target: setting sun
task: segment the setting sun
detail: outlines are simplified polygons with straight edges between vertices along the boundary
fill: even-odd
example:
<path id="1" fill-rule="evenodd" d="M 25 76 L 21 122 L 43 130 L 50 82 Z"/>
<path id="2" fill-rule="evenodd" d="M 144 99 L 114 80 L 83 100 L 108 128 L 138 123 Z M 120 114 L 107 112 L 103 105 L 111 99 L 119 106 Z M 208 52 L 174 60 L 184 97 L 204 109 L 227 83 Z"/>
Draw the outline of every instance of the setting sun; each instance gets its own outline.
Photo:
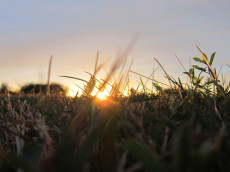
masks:
<path id="1" fill-rule="evenodd" d="M 99 92 L 96 97 L 103 100 L 107 99 L 108 95 L 104 92 Z"/>
<path id="2" fill-rule="evenodd" d="M 72 97 L 78 96 L 82 94 L 82 90 L 75 86 L 71 86 L 73 87 L 70 87 L 68 91 L 67 96 Z"/>
<path id="3" fill-rule="evenodd" d="M 91 95 L 94 96 L 95 96 L 99 99 L 104 100 L 106 100 L 110 94 L 110 92 L 112 88 L 111 86 L 107 85 L 105 89 L 102 91 L 98 92 L 98 90 L 95 86 L 94 90 Z"/>
<path id="4" fill-rule="evenodd" d="M 68 94 L 66 94 L 70 97 L 75 97 L 77 93 L 75 90 L 69 90 Z"/>

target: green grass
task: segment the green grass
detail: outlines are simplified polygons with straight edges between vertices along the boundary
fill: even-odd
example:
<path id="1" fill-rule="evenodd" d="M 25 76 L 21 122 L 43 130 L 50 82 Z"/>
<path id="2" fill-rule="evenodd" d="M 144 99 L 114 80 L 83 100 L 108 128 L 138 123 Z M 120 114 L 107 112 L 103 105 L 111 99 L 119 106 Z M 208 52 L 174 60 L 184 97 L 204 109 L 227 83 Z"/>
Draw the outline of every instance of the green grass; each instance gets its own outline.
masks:
<path id="1" fill-rule="evenodd" d="M 48 95 L 30 96 L 26 95 L 14 96 L 0 95 L 0 171 L 51 171 L 117 171 L 121 172 L 130 171 L 230 171 L 230 96 L 229 85 L 222 84 L 218 77 L 213 66 L 214 54 L 208 59 L 206 55 L 201 52 L 202 58 L 193 58 L 198 63 L 184 73 L 190 78 L 187 83 L 174 79 L 167 74 L 167 78 L 172 85 L 171 89 L 165 89 L 154 79 L 148 77 L 157 93 L 151 93 L 152 88 L 148 88 L 141 78 L 139 89 L 131 89 L 128 97 L 123 97 L 122 91 L 128 88 L 128 77 L 115 84 L 111 83 L 110 78 L 122 62 L 117 62 L 98 88 L 102 90 L 108 82 L 113 86 L 113 92 L 107 101 L 100 101 L 89 95 L 98 80 L 96 77 L 97 65 L 95 65 L 95 71 L 90 80 L 85 83 L 84 94 L 80 97 L 70 98 L 63 95 Z"/>

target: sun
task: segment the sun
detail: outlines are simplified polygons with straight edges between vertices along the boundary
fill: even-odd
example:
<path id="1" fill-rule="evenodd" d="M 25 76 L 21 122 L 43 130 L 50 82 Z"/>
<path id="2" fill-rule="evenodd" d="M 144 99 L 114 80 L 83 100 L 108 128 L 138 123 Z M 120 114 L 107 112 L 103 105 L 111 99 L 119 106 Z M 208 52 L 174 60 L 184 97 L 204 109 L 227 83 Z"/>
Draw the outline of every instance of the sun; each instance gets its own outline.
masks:
<path id="1" fill-rule="evenodd" d="M 91 95 L 94 96 L 95 96 L 99 99 L 101 100 L 105 100 L 108 99 L 108 98 L 110 94 L 110 92 L 112 88 L 111 86 L 107 85 L 105 89 L 102 91 L 98 92 L 98 90 L 95 86 L 94 90 Z"/>
<path id="2" fill-rule="evenodd" d="M 75 97 L 77 94 L 78 96 L 82 94 L 82 91 L 79 89 L 75 87 L 70 87 L 68 91 L 67 96 L 71 97 Z"/>
<path id="3" fill-rule="evenodd" d="M 99 92 L 96 97 L 99 99 L 104 100 L 106 100 L 108 98 L 109 94 L 107 91 L 102 91 L 104 92 Z"/>
<path id="4" fill-rule="evenodd" d="M 112 89 L 112 87 L 108 85 L 107 85 L 103 91 L 98 92 L 98 88 L 94 87 L 94 89 L 91 94 L 93 96 L 97 96 L 95 97 L 101 100 L 105 100 L 108 99 L 109 95 L 110 97 L 110 92 Z M 69 90 L 67 94 L 70 97 L 75 97 L 78 93 L 78 96 L 82 94 L 82 90 L 74 88 L 73 88 L 69 89 Z"/>
<path id="5" fill-rule="evenodd" d="M 70 97 L 75 97 L 76 96 L 76 92 L 72 90 L 70 90 L 67 95 Z"/>

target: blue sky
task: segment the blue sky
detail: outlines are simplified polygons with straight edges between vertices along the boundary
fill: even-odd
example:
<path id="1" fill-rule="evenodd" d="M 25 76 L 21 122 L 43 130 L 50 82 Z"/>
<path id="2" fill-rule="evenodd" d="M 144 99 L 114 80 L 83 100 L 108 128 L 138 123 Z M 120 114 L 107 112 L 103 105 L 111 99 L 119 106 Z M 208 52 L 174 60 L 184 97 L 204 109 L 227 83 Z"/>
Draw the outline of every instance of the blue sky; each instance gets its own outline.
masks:
<path id="1" fill-rule="evenodd" d="M 94 63 L 97 50 L 100 50 L 100 62 L 108 61 L 106 68 L 109 69 L 110 62 L 114 60 L 119 49 L 125 48 L 128 43 L 136 33 L 139 33 L 139 39 L 129 55 L 128 64 L 134 58 L 132 69 L 147 76 L 151 74 L 153 67 L 157 69 L 158 65 L 154 62 L 153 57 L 157 58 L 162 64 L 170 75 L 183 78 L 183 71 L 174 54 L 176 53 L 187 68 L 193 63 L 192 58 L 196 56 L 200 56 L 199 52 L 195 47 L 197 44 L 209 57 L 213 52 L 217 52 L 214 64 L 218 71 L 223 64 L 222 71 L 223 75 L 229 79 L 230 74 L 229 69 L 225 64 L 230 64 L 230 56 L 229 52 L 230 40 L 230 24 L 229 20 L 230 14 L 230 0 L 163 0 L 159 1 L 153 0 L 85 0 L 79 1 L 64 0 L 66 1 L 52 0 L 47 1 L 41 0 L 0 0 L 0 82 L 8 83 L 13 89 L 28 82 L 46 82 L 46 78 L 49 58 L 51 54 L 54 55 L 51 80 L 57 82 L 73 87 L 75 81 L 59 77 L 59 75 L 68 75 L 86 79 L 89 77 L 84 71 L 93 72 Z M 158 70 L 155 75 L 155 79 L 167 82 L 162 71 Z M 136 81 L 135 76 L 132 76 L 134 85 Z"/>

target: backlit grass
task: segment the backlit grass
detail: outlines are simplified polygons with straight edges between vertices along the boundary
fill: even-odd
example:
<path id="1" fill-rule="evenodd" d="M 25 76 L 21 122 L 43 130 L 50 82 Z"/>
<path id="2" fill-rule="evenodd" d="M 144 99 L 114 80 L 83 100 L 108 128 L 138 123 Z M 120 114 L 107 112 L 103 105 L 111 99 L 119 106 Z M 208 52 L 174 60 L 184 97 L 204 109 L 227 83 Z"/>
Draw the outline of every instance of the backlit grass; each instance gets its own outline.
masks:
<path id="1" fill-rule="evenodd" d="M 152 88 L 148 88 L 142 80 L 145 76 L 135 73 L 141 77 L 138 88 L 129 88 L 129 76 L 131 66 L 125 75 L 122 68 L 125 63 L 124 58 L 118 58 L 108 73 L 108 77 L 101 80 L 96 75 L 103 65 L 98 65 L 96 60 L 94 72 L 88 81 L 70 76 L 64 77 L 80 80 L 85 83 L 81 96 L 68 97 L 62 94 L 38 95 L 19 95 L 1 94 L 0 102 L 0 171 L 96 171 L 100 172 L 107 171 L 166 171 L 229 171 L 230 167 L 230 94 L 229 85 L 220 80 L 213 65 L 215 54 L 209 59 L 201 50 L 201 58 L 194 58 L 195 64 L 183 73 L 188 76 L 188 82 L 184 83 L 179 79 L 173 79 L 161 65 L 168 79 L 168 83 L 162 84 L 150 77 L 146 78 L 152 82 Z M 115 83 L 111 79 L 115 72 L 120 74 Z M 166 88 L 163 84 L 172 86 Z"/>

